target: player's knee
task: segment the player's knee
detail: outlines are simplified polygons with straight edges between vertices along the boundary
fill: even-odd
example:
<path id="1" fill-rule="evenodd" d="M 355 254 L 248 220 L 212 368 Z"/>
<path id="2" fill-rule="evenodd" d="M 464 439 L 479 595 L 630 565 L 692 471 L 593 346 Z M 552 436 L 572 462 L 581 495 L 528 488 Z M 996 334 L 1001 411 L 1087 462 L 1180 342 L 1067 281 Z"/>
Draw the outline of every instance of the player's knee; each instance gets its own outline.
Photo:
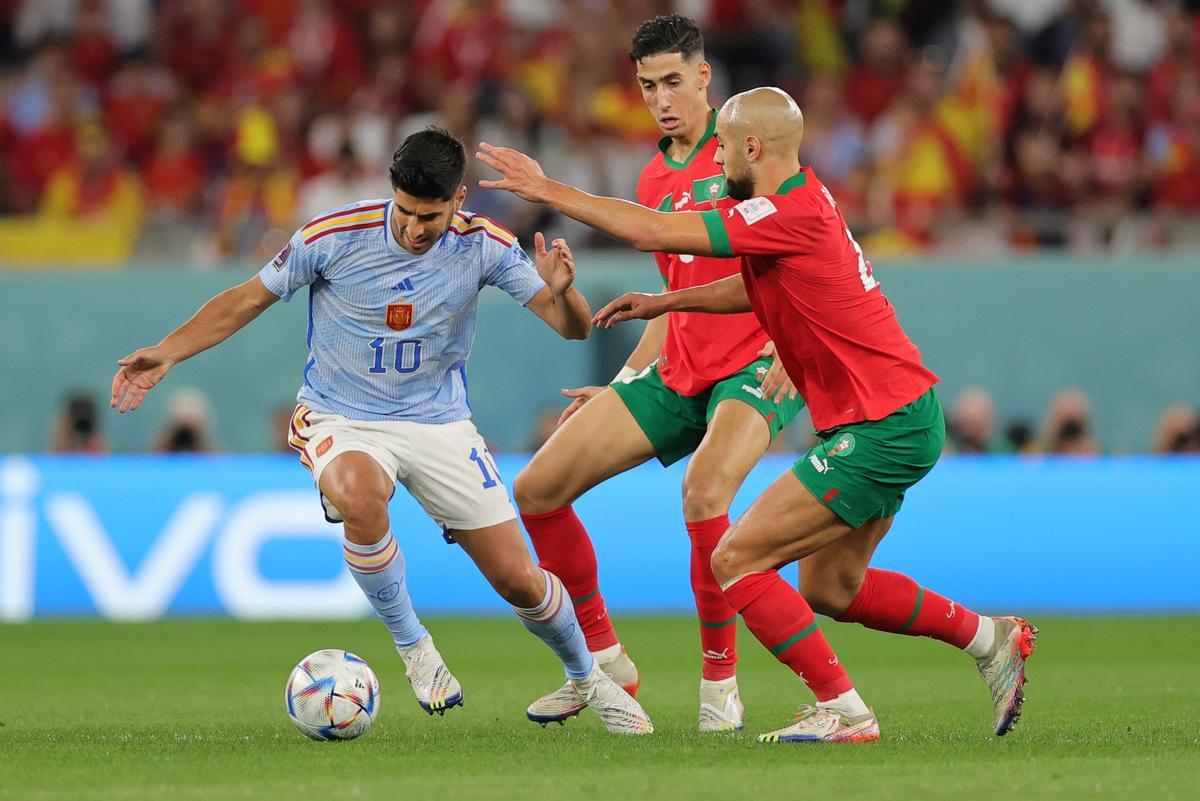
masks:
<path id="1" fill-rule="evenodd" d="M 709 477 L 694 479 L 685 478 L 683 486 L 683 511 L 685 520 L 692 521 L 708 520 L 727 513 L 732 494 L 723 481 Z"/>
<path id="2" fill-rule="evenodd" d="M 515 562 L 507 564 L 489 576 L 489 580 L 496 592 L 508 603 L 519 608 L 532 608 L 538 606 L 544 598 L 546 585 L 543 573 L 530 559 L 523 562 Z"/>
<path id="3" fill-rule="evenodd" d="M 370 545 L 384 537 L 388 529 L 388 495 L 382 492 L 355 486 L 337 487 L 339 488 L 328 495 L 330 501 L 336 508 L 343 518 L 347 539 L 357 544 Z"/>
<path id="4" fill-rule="evenodd" d="M 513 495 L 519 509 L 523 514 L 544 514 L 560 508 L 570 502 L 561 497 L 554 482 L 549 479 L 542 470 L 527 465 L 517 476 L 513 483 Z"/>
<path id="5" fill-rule="evenodd" d="M 717 582 L 722 585 L 734 578 L 748 571 L 744 566 L 744 557 L 737 545 L 728 534 L 722 538 L 714 549 L 710 561 L 710 567 Z"/>

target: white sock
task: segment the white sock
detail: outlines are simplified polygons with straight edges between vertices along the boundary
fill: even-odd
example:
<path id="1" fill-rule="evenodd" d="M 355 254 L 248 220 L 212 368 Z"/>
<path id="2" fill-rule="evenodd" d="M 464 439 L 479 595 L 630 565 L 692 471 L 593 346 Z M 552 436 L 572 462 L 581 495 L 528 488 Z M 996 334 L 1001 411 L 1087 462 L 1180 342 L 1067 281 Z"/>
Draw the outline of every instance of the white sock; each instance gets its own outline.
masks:
<path id="1" fill-rule="evenodd" d="M 545 593 L 539 605 L 531 608 L 513 607 L 525 628 L 543 640 L 563 662 L 568 677 L 577 680 L 583 679 L 591 674 L 595 662 L 594 658 L 588 651 L 585 637 L 578 623 L 569 597 L 560 580 L 548 571 L 542 570 L 545 581 Z"/>
<path id="2" fill-rule="evenodd" d="M 715 680 L 701 679 L 701 689 L 715 689 L 725 691 L 734 689 L 737 685 L 736 676 L 731 676 L 725 679 Z"/>
<path id="3" fill-rule="evenodd" d="M 971 641 L 964 650 L 968 654 L 977 659 L 984 657 L 990 652 L 994 645 L 996 628 L 994 619 L 984 615 L 980 615 L 977 631 Z"/>
<path id="4" fill-rule="evenodd" d="M 614 660 L 620 655 L 621 649 L 621 645 L 618 641 L 616 644 L 592 653 L 597 662 L 604 663 L 610 662 Z"/>
<path id="5" fill-rule="evenodd" d="M 407 589 L 404 557 L 390 530 L 377 542 L 370 545 L 362 545 L 343 540 L 343 555 L 351 574 L 389 632 L 397 648 L 407 648 L 419 642 L 427 632 L 415 612 Z"/>
<path id="6" fill-rule="evenodd" d="M 816 703 L 817 707 L 835 710 L 852 717 L 870 713 L 870 710 L 854 688 L 852 688 L 833 699 Z"/>

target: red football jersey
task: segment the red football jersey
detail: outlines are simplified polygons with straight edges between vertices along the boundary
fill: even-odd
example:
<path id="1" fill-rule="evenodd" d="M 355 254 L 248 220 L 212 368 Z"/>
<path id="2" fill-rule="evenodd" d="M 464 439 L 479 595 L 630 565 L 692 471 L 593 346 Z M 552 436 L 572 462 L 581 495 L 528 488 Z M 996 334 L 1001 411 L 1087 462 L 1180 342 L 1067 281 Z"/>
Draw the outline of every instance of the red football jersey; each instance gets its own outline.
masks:
<path id="1" fill-rule="evenodd" d="M 686 397 L 696 395 L 754 361 L 768 338 L 754 314 L 719 315 L 703 313 L 673 312 L 668 317 L 668 329 L 659 363 L 659 374 L 667 386 Z M 712 209 L 716 200 L 728 196 L 722 169 L 713 163 L 717 142 L 713 135 L 716 117 L 713 112 L 706 133 L 686 161 L 679 162 L 666 156 L 669 137 L 660 142 L 660 153 L 642 170 L 637 189 L 637 199 L 642 205 L 662 211 L 672 211 Z M 742 268 L 738 259 L 655 253 L 654 257 L 668 289 L 675 290 L 711 282 L 737 273 Z"/>
<path id="2" fill-rule="evenodd" d="M 728 201 L 719 209 L 702 212 L 716 254 L 741 256 L 746 289 L 752 308 L 775 343 L 786 369 L 809 406 L 814 428 L 820 431 L 855 422 L 881 419 L 924 394 L 939 378 L 921 363 L 919 351 L 902 330 L 896 316 L 830 194 L 808 167 L 784 183 L 774 195 L 755 197 L 735 205 Z"/>

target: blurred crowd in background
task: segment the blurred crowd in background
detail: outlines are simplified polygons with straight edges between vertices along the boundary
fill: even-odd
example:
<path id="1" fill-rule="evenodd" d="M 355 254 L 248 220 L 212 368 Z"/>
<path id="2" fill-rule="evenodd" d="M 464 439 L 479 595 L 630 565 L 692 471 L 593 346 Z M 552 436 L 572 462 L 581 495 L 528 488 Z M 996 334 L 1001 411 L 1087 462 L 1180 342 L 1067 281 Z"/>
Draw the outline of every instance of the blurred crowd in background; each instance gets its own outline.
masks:
<path id="1" fill-rule="evenodd" d="M 777 84 L 798 98 L 807 119 L 802 156 L 833 190 L 851 225 L 873 257 L 928 252 L 965 256 L 1044 246 L 1087 252 L 1183 247 L 1200 239 L 1200 21 L 1194 0 L 610 0 L 21 0 L 0 4 L 0 258 L 10 262 L 125 261 L 242 265 L 267 259 L 298 225 L 325 209 L 356 199 L 388 195 L 386 167 L 400 138 L 433 122 L 447 126 L 470 144 L 481 139 L 525 149 L 540 159 L 550 174 L 597 192 L 629 197 L 659 135 L 638 91 L 627 53 L 637 23 L 665 10 L 689 14 L 701 25 L 715 73 L 712 102 L 754 85 Z M 472 188 L 468 208 L 495 216 L 523 237 L 538 229 L 569 237 L 575 247 L 612 244 L 586 230 L 503 194 Z"/>
<path id="2" fill-rule="evenodd" d="M 947 453 L 1094 456 L 1105 454 L 1086 394 L 1077 389 L 1065 389 L 1052 398 L 1040 422 L 1018 418 L 1003 422 L 998 419 L 990 394 L 974 386 L 961 392 L 946 404 Z M 167 418 L 146 445 L 146 451 L 161 453 L 215 453 L 224 450 L 216 433 L 217 423 L 206 398 L 198 389 L 186 388 L 173 391 L 169 397 Z M 47 452 L 105 454 L 111 450 L 103 429 L 107 407 L 102 407 L 96 395 L 84 389 L 69 394 L 52 420 Z M 1200 412 L 1184 403 L 1164 409 L 1143 452 L 1158 454 L 1200 454 Z M 800 454 L 816 444 L 805 412 L 779 435 L 768 452 L 779 454 Z M 289 425 L 295 409 L 290 403 L 279 405 L 263 423 L 269 431 L 275 452 L 293 453 L 288 441 Z M 555 431 L 564 406 L 547 406 L 538 416 L 525 442 L 524 451 L 535 452 Z M 492 441 L 488 447 L 497 454 L 503 451 Z"/>

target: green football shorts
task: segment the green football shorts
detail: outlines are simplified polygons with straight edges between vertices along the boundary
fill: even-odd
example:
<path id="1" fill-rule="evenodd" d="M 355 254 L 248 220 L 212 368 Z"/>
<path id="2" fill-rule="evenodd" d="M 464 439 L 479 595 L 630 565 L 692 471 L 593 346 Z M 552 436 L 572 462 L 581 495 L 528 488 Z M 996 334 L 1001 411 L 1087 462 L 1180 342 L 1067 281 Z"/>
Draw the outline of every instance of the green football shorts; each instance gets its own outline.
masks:
<path id="1" fill-rule="evenodd" d="M 906 490 L 927 474 L 939 458 L 946 437 L 942 407 L 931 387 L 926 393 L 881 420 L 853 423 L 817 433 L 818 444 L 792 466 L 793 473 L 819 500 L 855 529 L 873 519 L 890 517 L 900 509 Z"/>
<path id="2" fill-rule="evenodd" d="M 750 405 L 767 421 L 772 439 L 789 423 L 804 406 L 803 398 L 785 399 L 776 404 L 769 398 L 764 398 L 759 386 L 758 371 L 769 369 L 772 363 L 771 359 L 761 359 L 753 362 L 699 394 L 685 397 L 666 386 L 662 380 L 656 363 L 633 378 L 612 385 L 654 447 L 661 463 L 668 466 L 696 450 L 705 435 L 708 423 L 720 402 L 735 398 Z"/>

